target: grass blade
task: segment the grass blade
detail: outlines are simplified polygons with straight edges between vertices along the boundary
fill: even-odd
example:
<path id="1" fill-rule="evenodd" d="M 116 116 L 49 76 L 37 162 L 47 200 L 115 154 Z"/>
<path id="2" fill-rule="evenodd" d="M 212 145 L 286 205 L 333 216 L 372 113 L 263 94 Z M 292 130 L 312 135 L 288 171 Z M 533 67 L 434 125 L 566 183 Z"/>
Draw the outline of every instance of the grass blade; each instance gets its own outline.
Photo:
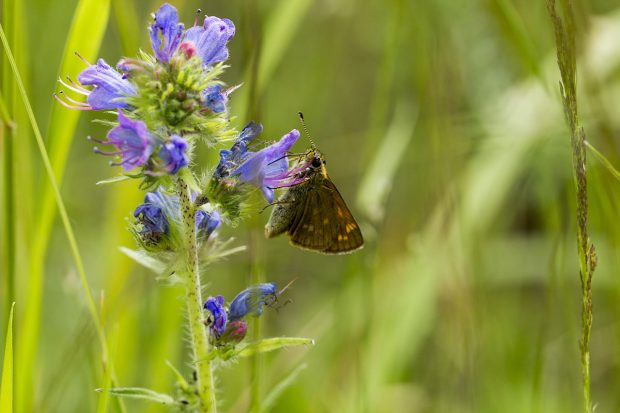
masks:
<path id="1" fill-rule="evenodd" d="M 8 413 L 13 411 L 13 335 L 12 333 L 14 302 L 11 306 L 10 314 L 8 320 L 3 364 L 2 373 L 2 379 L 0 391 L 0 411 Z"/>
<path id="2" fill-rule="evenodd" d="M 587 141 L 585 141 L 585 146 L 590 150 L 597 160 L 603 164 L 603 165 L 609 172 L 614 178 L 620 181 L 620 173 L 607 158 Z"/>
<path id="3" fill-rule="evenodd" d="M 108 350 L 103 327 L 97 311 L 97 308 L 90 289 L 76 239 L 63 201 L 50 159 L 48 154 L 25 89 L 2 26 L 0 26 L 0 37 L 15 78 L 25 109 L 28 115 L 45 170 L 49 178 L 53 199 L 57 205 L 70 248 L 87 301 L 87 305 L 96 329 L 101 346 L 103 365 L 108 365 L 112 372 L 112 376 L 114 381 L 113 367 L 108 359 Z M 32 352 L 24 351 L 20 360 L 20 369 L 26 373 L 22 375 L 24 382 L 18 382 L 19 387 L 24 390 L 29 379 L 35 352 L 38 333 L 38 324 L 40 317 L 41 296 L 30 297 L 29 303 L 35 308 L 37 314 L 32 316 L 30 311 L 26 311 L 26 320 L 30 317 L 36 317 L 36 327 L 25 322 L 25 328 L 30 334 L 25 333 L 24 345 Z M 93 11 L 88 9 L 88 2 L 83 2 L 76 13 L 76 18 L 80 17 L 82 13 Z M 39 282 L 39 295 L 43 283 Z M 32 289 L 28 292 L 32 295 Z"/>
<path id="4" fill-rule="evenodd" d="M 256 97 L 260 97 L 264 89 L 269 82 L 288 47 L 297 31 L 301 26 L 301 22 L 307 11 L 312 3 L 310 0 L 280 0 L 277 6 L 273 7 L 274 12 L 266 23 L 265 28 L 264 35 L 262 43 L 269 46 L 264 48 L 260 57 L 260 63 L 258 70 L 255 88 Z M 249 100 L 250 87 L 244 87 L 240 89 L 239 94 L 235 100 L 239 105 L 233 113 L 246 114 Z M 249 79 L 249 74 L 243 77 Z"/>
<path id="5" fill-rule="evenodd" d="M 377 222 L 383 218 L 384 212 L 384 205 L 390 192 L 394 176 L 405 155 L 405 150 L 412 138 L 417 118 L 417 108 L 407 103 L 401 103 L 398 107 L 394 118 L 385 137 L 382 141 L 379 148 L 371 162 L 362 181 L 357 199 L 357 205 L 372 221 Z"/>

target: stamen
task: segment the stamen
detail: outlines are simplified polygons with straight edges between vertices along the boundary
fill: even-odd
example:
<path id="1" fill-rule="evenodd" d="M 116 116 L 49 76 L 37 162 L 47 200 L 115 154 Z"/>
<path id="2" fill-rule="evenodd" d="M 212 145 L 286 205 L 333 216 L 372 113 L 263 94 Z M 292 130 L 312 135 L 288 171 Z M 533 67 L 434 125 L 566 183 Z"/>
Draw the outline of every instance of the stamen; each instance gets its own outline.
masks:
<path id="1" fill-rule="evenodd" d="M 71 105 L 68 103 L 62 100 L 58 95 L 54 93 L 53 96 L 59 103 L 66 107 L 70 109 L 77 110 L 91 110 L 93 109 L 89 106 L 77 106 Z"/>
<path id="2" fill-rule="evenodd" d="M 279 291 L 277 295 L 282 295 L 282 293 L 286 291 L 297 279 L 298 278 L 296 278 L 292 280 L 285 286 Z"/>
<path id="3" fill-rule="evenodd" d="M 108 141 L 104 141 L 102 140 L 96 139 L 90 136 L 88 136 L 85 138 L 89 141 L 90 141 L 98 143 L 107 145 L 112 143 Z"/>
<path id="4" fill-rule="evenodd" d="M 202 11 L 199 7 L 196 11 L 195 19 L 194 24 L 194 26 L 197 26 L 198 22 L 198 20 L 202 12 Z"/>
<path id="5" fill-rule="evenodd" d="M 65 99 L 66 99 L 70 102 L 75 104 L 79 106 L 90 107 L 91 106 L 84 102 L 80 102 L 70 97 L 62 91 L 59 91 L 59 94 L 63 95 Z"/>
<path id="6" fill-rule="evenodd" d="M 76 51 L 74 51 L 74 54 L 86 64 L 86 65 L 91 66 L 91 64 L 82 56 Z"/>
<path id="7" fill-rule="evenodd" d="M 226 90 L 223 94 L 227 97 L 236 90 L 240 88 L 243 84 L 244 83 L 241 83 Z"/>
<path id="8" fill-rule="evenodd" d="M 81 94 L 86 95 L 86 96 L 90 94 L 90 91 L 78 85 L 71 81 L 71 80 L 68 76 L 67 78 L 72 83 L 71 85 L 66 83 L 60 78 L 59 77 L 58 82 L 68 89 Z"/>
<path id="9" fill-rule="evenodd" d="M 94 147 L 93 150 L 94 153 L 107 156 L 115 156 L 120 155 L 123 153 L 120 151 L 115 152 L 111 152 L 101 151 L 98 147 Z"/>

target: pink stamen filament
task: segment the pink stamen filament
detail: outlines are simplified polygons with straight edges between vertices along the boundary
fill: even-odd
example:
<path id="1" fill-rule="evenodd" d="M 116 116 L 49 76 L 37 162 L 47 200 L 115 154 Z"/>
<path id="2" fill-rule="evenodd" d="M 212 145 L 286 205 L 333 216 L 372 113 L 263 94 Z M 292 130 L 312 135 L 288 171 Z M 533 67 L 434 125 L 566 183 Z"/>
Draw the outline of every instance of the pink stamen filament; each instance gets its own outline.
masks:
<path id="1" fill-rule="evenodd" d="M 58 92 L 65 97 L 64 98 L 68 100 L 70 102 L 80 106 L 88 107 L 91 108 L 89 107 L 91 106 L 84 102 L 80 102 L 70 97 L 62 91 Z"/>
<path id="2" fill-rule="evenodd" d="M 194 24 L 194 26 L 197 26 L 198 24 L 198 20 L 202 12 L 202 10 L 201 9 L 197 9 L 196 12 Z"/>
<path id="3" fill-rule="evenodd" d="M 92 109 L 89 105 L 84 106 L 80 105 L 80 106 L 75 105 L 71 105 L 68 103 L 62 100 L 57 94 L 53 94 L 54 98 L 61 104 L 65 107 L 75 110 L 92 110 Z"/>
<path id="4" fill-rule="evenodd" d="M 93 150 L 95 153 L 107 156 L 113 156 L 122 155 L 122 151 L 111 152 L 101 151 L 98 147 L 94 147 Z"/>
<path id="5" fill-rule="evenodd" d="M 73 91 L 87 96 L 91 93 L 90 91 L 78 85 L 69 78 L 67 76 L 67 78 L 71 83 L 72 84 L 68 84 L 63 81 L 63 80 L 59 78 L 58 81 L 60 83 L 65 87 L 68 89 Z"/>
<path id="6" fill-rule="evenodd" d="M 76 51 L 73 53 L 80 59 L 88 66 L 91 66 L 91 64 L 82 56 Z"/>

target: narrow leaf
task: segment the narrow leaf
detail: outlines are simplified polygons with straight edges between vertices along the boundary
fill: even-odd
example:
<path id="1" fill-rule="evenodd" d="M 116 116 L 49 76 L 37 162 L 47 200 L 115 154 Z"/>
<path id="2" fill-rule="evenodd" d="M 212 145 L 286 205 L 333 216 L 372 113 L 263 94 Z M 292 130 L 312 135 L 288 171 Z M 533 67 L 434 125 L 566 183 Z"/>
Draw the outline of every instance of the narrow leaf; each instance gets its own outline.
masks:
<path id="1" fill-rule="evenodd" d="M 96 182 L 96 185 L 102 185 L 120 182 L 130 179 L 131 178 L 125 175 L 120 175 L 115 177 L 114 177 Z"/>
<path id="2" fill-rule="evenodd" d="M 97 392 L 109 392 L 110 395 L 119 397 L 146 400 L 165 405 L 172 405 L 176 404 L 175 400 L 170 396 L 166 394 L 156 392 L 150 389 L 134 387 L 135 388 L 120 388 L 100 389 L 96 389 Z"/>
<path id="3" fill-rule="evenodd" d="M 6 339 L 4 357 L 2 372 L 2 379 L 0 391 L 0 411 L 3 412 L 9 413 L 13 411 L 13 341 L 12 332 L 14 303 L 12 303 L 8 321 Z"/>
<path id="4" fill-rule="evenodd" d="M 157 274 L 161 274 L 165 272 L 167 267 L 164 263 L 150 256 L 144 252 L 138 250 L 134 250 L 124 247 L 119 247 L 119 250 L 137 263 L 157 273 Z"/>
<path id="5" fill-rule="evenodd" d="M 309 338 L 289 337 L 278 337 L 274 338 L 267 338 L 254 343 L 249 344 L 239 351 L 238 356 L 241 357 L 247 357 L 255 354 L 268 352 L 292 346 L 301 346 L 314 345 L 314 340 Z"/>

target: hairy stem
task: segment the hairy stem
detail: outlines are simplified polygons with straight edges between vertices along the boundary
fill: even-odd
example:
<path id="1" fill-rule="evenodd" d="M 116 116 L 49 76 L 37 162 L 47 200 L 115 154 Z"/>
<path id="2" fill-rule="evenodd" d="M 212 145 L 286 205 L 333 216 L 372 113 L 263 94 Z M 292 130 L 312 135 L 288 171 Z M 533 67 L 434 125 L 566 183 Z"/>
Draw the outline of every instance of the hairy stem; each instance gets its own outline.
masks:
<path id="1" fill-rule="evenodd" d="M 208 413 L 215 413 L 217 409 L 212 368 L 209 356 L 209 344 L 203 319 L 203 302 L 198 257 L 195 222 L 195 208 L 191 200 L 188 186 L 182 178 L 177 179 L 177 189 L 182 213 L 186 254 L 186 292 L 188 319 L 190 330 L 192 353 L 196 369 L 197 387 L 201 404 L 201 412 Z"/>
<path id="2" fill-rule="evenodd" d="M 576 77 L 576 46 L 575 37 L 576 33 L 575 20 L 571 0 L 561 0 L 562 18 L 556 11 L 555 0 L 547 0 L 547 6 L 554 28 L 557 51 L 557 60 L 561 77 L 560 88 L 566 120 L 570 130 L 571 138 L 573 173 L 577 204 L 577 233 L 582 302 L 582 322 L 580 346 L 580 358 L 583 380 L 584 413 L 592 413 L 590 358 L 590 341 L 593 318 L 592 287 L 592 278 L 597 262 L 594 246 L 590 241 L 588 234 L 588 206 L 586 160 L 586 139 L 585 132 L 580 125 L 578 114 Z"/>

